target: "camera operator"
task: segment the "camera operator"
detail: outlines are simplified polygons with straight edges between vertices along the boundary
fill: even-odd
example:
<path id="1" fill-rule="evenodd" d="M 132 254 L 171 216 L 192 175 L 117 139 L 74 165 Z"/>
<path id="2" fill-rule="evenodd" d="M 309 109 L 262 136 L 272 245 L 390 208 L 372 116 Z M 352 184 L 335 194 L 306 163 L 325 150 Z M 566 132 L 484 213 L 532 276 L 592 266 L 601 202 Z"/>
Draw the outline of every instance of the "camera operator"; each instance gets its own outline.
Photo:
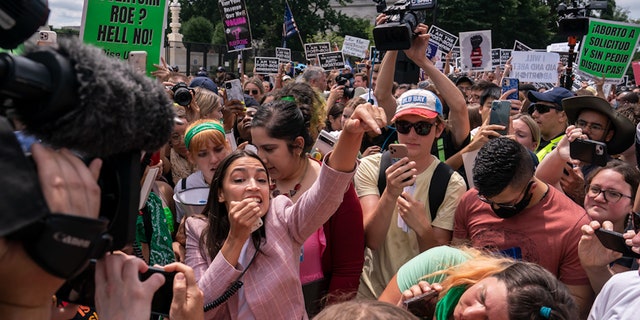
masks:
<path id="1" fill-rule="evenodd" d="M 100 189 L 96 183 L 101 167 L 101 159 L 93 160 L 88 167 L 67 149 L 55 150 L 36 143 L 32 147 L 33 158 L 38 169 L 38 178 L 49 212 L 94 220 L 98 217 L 100 206 Z M 4 319 L 49 319 L 52 311 L 52 297 L 65 280 L 48 272 L 30 256 L 25 248 L 29 242 L 37 239 L 19 240 L 12 239 L 12 234 L 0 234 L 0 280 L 3 284 L 0 296 L 0 312 Z M 37 221 L 16 221 L 10 217 L 11 205 L 22 205 L 14 202 L 14 204 L 5 204 L 2 224 L 12 223 L 26 225 Z M 11 185 L 19 174 L 5 172 L 3 187 L 18 188 Z M 12 146 L 5 144 L 2 148 L 2 153 L 7 154 Z M 64 260 L 67 252 L 61 251 L 54 253 Z M 34 199 L 39 195 L 33 194 Z M 28 219 L 24 217 L 20 220 Z"/>

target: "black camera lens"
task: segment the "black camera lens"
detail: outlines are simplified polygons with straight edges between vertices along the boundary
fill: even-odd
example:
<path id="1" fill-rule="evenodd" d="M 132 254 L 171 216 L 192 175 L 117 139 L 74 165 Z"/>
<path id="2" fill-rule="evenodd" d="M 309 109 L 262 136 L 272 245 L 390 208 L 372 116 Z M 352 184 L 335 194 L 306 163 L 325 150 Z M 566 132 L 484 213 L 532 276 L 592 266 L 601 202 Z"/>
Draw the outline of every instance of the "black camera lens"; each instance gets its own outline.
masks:
<path id="1" fill-rule="evenodd" d="M 173 98 L 175 102 L 182 106 L 186 106 L 190 104 L 192 100 L 191 88 L 189 88 L 184 82 L 180 82 L 178 83 L 172 87 L 173 94 Z"/>

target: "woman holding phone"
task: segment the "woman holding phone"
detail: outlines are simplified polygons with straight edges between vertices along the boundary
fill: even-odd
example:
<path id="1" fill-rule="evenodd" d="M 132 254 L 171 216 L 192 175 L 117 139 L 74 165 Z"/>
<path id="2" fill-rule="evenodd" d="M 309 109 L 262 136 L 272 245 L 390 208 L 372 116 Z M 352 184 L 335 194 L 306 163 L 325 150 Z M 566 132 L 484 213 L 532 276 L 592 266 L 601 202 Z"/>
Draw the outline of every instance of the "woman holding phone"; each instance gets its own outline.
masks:
<path id="1" fill-rule="evenodd" d="M 325 223 L 342 203 L 345 191 L 349 188 L 356 167 L 357 149 L 351 147 L 360 141 L 365 131 L 372 130 L 379 131 L 386 122 L 384 111 L 369 104 L 359 106 L 346 124 L 333 152 L 326 157 L 317 178 L 306 192 L 299 194 L 296 203 L 282 194 L 271 199 L 270 176 L 272 165 L 263 163 L 259 157 L 253 153 L 237 150 L 221 162 L 213 178 L 206 210 L 208 221 L 189 217 L 186 223 L 187 237 L 187 265 L 193 267 L 199 286 L 203 291 L 207 303 L 216 300 L 217 307 L 206 313 L 206 318 L 243 319 L 308 319 L 304 306 L 299 272 L 300 246 Z M 287 101 L 275 101 L 267 106 L 276 109 L 297 109 L 295 103 Z M 259 150 L 275 150 L 269 145 L 262 145 Z"/>
<path id="2" fill-rule="evenodd" d="M 633 206 L 640 181 L 640 172 L 634 167 L 622 161 L 615 160 L 609 162 L 605 167 L 601 167 L 593 171 L 586 179 L 585 190 L 584 207 L 587 213 L 593 220 L 590 224 L 582 226 L 583 235 L 579 243 L 578 252 L 581 263 L 589 278 L 594 291 L 598 293 L 606 281 L 614 274 L 639 268 L 636 259 L 629 257 L 623 257 L 621 253 L 605 248 L 595 234 L 596 230 L 601 228 L 625 234 L 625 238 L 631 239 L 640 226 L 640 218 L 637 213 L 633 212 Z"/>

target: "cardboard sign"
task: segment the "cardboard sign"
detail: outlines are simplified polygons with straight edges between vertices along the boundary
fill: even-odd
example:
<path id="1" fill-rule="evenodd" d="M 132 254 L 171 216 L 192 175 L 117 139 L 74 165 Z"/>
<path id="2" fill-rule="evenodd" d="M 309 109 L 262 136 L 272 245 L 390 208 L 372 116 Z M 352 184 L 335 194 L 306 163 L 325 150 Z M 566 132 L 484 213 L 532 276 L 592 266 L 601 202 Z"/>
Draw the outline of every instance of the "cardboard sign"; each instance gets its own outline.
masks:
<path id="1" fill-rule="evenodd" d="M 99 1 L 93 1 L 85 0 L 84 3 L 80 36 L 83 42 L 102 48 L 107 55 L 127 60 L 131 51 L 147 51 L 146 71 L 154 70 L 153 63 L 159 63 L 164 44 L 163 32 L 166 19 L 167 0 L 161 0 L 147 1 L 140 4 L 136 1 L 127 2 Z"/>
<path id="2" fill-rule="evenodd" d="M 344 40 L 342 48 L 343 55 L 348 55 L 355 56 L 360 58 L 364 58 L 366 57 L 370 42 L 370 40 L 364 39 L 359 38 L 347 35 Z"/>
<path id="3" fill-rule="evenodd" d="M 329 42 L 323 42 L 321 43 L 312 43 L 304 44 L 305 54 L 307 60 L 311 60 L 315 58 L 318 54 L 331 52 L 331 47 Z"/>
<path id="4" fill-rule="evenodd" d="M 521 42 L 515 39 L 513 51 L 534 51 L 530 47 Z"/>
<path id="5" fill-rule="evenodd" d="M 560 58 L 558 53 L 554 53 L 531 51 L 512 51 L 512 63 L 513 68 L 510 76 L 517 78 L 522 82 L 556 83 L 558 79 L 557 65 Z"/>
<path id="6" fill-rule="evenodd" d="M 584 37 L 582 42 L 583 46 L 580 53 L 580 58 L 578 66 L 578 72 L 595 77 L 601 78 L 604 73 L 606 83 L 617 83 L 624 75 L 629 66 L 640 36 L 640 25 L 596 19 L 590 19 L 589 27 L 589 31 Z"/>
<path id="7" fill-rule="evenodd" d="M 491 30 L 484 30 L 480 31 L 462 32 L 459 34 L 462 62 L 462 71 L 491 71 L 492 69 L 491 49 L 492 45 L 491 36 Z"/>
<path id="8" fill-rule="evenodd" d="M 491 50 L 492 60 L 492 67 L 501 66 L 501 49 L 499 48 L 495 49 L 493 49 Z"/>
<path id="9" fill-rule="evenodd" d="M 336 52 L 320 53 L 317 55 L 321 67 L 327 70 L 332 69 L 341 69 L 345 67 L 345 62 L 344 57 L 342 52 L 338 51 Z"/>
<path id="10" fill-rule="evenodd" d="M 280 59 L 283 63 L 291 61 L 291 50 L 288 48 L 275 47 L 275 54 L 276 58 Z"/>
<path id="11" fill-rule="evenodd" d="M 280 59 L 273 57 L 255 57 L 254 62 L 255 72 L 259 74 L 277 74 L 279 66 Z"/>
<path id="12" fill-rule="evenodd" d="M 430 40 L 431 41 L 435 42 L 440 50 L 447 53 L 451 51 L 454 47 L 458 41 L 458 37 L 436 26 L 432 26 L 429 28 Z"/>

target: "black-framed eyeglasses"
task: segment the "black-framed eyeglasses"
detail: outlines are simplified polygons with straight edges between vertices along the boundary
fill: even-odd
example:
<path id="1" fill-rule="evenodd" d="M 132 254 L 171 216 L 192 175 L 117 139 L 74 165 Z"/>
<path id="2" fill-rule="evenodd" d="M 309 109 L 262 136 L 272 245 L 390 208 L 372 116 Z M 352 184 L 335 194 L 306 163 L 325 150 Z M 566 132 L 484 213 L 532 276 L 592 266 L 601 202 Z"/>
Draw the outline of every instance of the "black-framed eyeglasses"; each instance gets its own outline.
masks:
<path id="1" fill-rule="evenodd" d="M 418 135 L 425 136 L 429 134 L 431 130 L 431 128 L 436 124 L 425 121 L 421 121 L 414 123 L 407 121 L 402 120 L 395 122 L 395 126 L 397 131 L 402 134 L 409 134 L 412 127 L 413 127 L 415 131 Z"/>
<path id="2" fill-rule="evenodd" d="M 510 204 L 501 203 L 497 203 L 492 200 L 486 198 L 485 196 L 478 194 L 478 199 L 488 204 L 493 208 L 502 208 L 512 210 L 517 209 L 516 205 L 520 202 L 529 191 L 532 185 L 533 185 L 533 181 L 529 181 L 528 183 L 523 190 L 519 195 L 518 200 Z"/>
<path id="3" fill-rule="evenodd" d="M 601 124 L 597 123 L 588 122 L 581 119 L 578 119 L 577 121 L 576 119 L 575 126 L 582 129 L 589 127 L 589 130 L 598 131 L 604 131 L 605 129 Z"/>
<path id="4" fill-rule="evenodd" d="M 613 190 L 607 189 L 603 189 L 599 186 L 595 185 L 586 185 L 585 188 L 585 193 L 590 197 L 594 198 L 603 193 L 604 199 L 607 202 L 616 203 L 623 197 L 631 199 L 633 198 L 631 196 L 625 195 L 620 192 Z"/>
<path id="5" fill-rule="evenodd" d="M 257 95 L 259 92 L 259 90 L 255 89 L 251 90 L 245 90 L 244 93 L 247 94 Z"/>
<path id="6" fill-rule="evenodd" d="M 536 111 L 540 114 L 544 114 L 549 112 L 552 109 L 558 110 L 560 111 L 561 109 L 555 106 L 545 105 L 547 104 L 545 104 L 534 103 L 529 106 L 528 110 L 529 114 L 531 114 L 535 111 Z"/>

